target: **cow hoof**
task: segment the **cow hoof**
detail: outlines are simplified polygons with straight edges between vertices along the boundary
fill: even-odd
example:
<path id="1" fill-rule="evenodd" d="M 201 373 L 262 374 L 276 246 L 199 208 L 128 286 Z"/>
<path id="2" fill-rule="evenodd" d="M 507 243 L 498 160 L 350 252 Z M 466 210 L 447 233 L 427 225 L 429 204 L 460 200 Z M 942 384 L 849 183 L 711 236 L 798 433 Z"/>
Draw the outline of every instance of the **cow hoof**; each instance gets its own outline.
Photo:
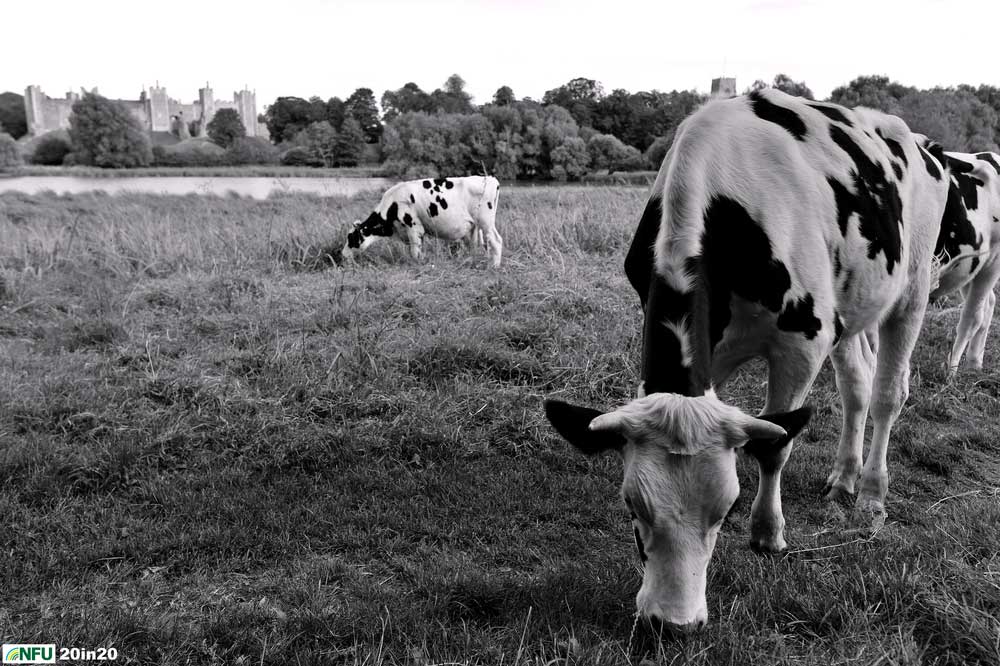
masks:
<path id="1" fill-rule="evenodd" d="M 853 493 L 839 486 L 835 486 L 827 485 L 824 489 L 824 497 L 825 501 L 840 504 L 851 505 L 854 501 Z"/>
<path id="2" fill-rule="evenodd" d="M 760 555 L 768 555 L 775 556 L 780 555 L 788 550 L 787 544 L 781 535 L 772 537 L 764 538 L 751 537 L 750 546 L 753 551 Z"/>

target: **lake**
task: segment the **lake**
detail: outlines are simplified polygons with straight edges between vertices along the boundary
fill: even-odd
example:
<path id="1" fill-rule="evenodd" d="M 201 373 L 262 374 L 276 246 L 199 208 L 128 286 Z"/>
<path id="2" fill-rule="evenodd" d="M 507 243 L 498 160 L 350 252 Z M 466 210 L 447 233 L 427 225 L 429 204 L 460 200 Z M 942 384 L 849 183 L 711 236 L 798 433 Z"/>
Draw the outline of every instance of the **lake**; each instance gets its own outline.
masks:
<path id="1" fill-rule="evenodd" d="M 388 179 L 368 177 L 355 178 L 343 177 L 320 178 L 298 177 L 215 177 L 183 176 L 102 178 L 63 176 L 24 176 L 9 178 L 0 178 L 0 193 L 10 191 L 32 194 L 49 191 L 59 194 L 71 194 L 95 192 L 99 191 L 111 194 L 124 193 L 143 193 L 176 195 L 199 194 L 211 194 L 223 196 L 231 193 L 263 200 L 273 193 L 310 193 L 322 196 L 351 196 L 360 192 L 385 189 L 395 182 Z"/>

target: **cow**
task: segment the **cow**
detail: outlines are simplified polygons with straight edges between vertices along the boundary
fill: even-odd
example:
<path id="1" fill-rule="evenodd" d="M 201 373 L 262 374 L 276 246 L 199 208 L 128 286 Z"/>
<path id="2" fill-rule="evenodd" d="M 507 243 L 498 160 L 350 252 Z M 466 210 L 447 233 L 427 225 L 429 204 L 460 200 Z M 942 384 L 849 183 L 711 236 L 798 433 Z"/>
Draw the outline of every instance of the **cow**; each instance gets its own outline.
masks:
<path id="1" fill-rule="evenodd" d="M 843 408 L 842 434 L 825 496 L 831 500 L 852 496 L 861 472 L 855 511 L 875 526 L 883 519 L 888 482 L 886 459 L 890 430 L 908 394 L 909 363 L 927 303 L 934 246 L 949 190 L 946 169 L 899 118 L 872 110 L 809 101 L 769 89 L 726 100 L 710 101 L 682 122 L 658 174 L 625 262 L 625 271 L 644 308 L 639 398 L 607 413 L 555 400 L 546 401 L 545 413 L 556 430 L 584 453 L 615 450 L 624 457 L 622 496 L 631 516 L 644 573 L 636 599 L 637 611 L 655 625 L 685 632 L 707 623 L 706 571 L 723 521 L 739 493 L 735 452 L 741 448 L 756 459 L 761 474 L 750 517 L 750 545 L 760 553 L 786 550 L 780 492 L 781 473 L 795 438 L 810 418 L 804 400 L 826 356 L 831 355 Z M 715 395 L 737 368 L 753 357 L 764 357 L 768 367 L 767 395 L 761 417 L 750 416 Z M 874 422 L 870 451 L 862 469 L 862 448 L 869 406 Z M 877 351 L 870 346 L 865 330 L 877 330 L 881 340 Z"/>
<path id="2" fill-rule="evenodd" d="M 1000 275 L 1000 155 L 988 152 L 974 154 L 947 152 L 942 155 L 949 168 L 950 180 L 947 204 L 935 248 L 936 263 L 939 267 L 938 284 L 932 288 L 930 297 L 932 301 L 961 289 L 964 303 L 954 342 L 948 359 L 949 373 L 955 375 L 967 347 L 969 351 L 968 364 L 977 369 L 982 368 L 985 347 L 996 300 L 994 289 Z"/>
<path id="3" fill-rule="evenodd" d="M 500 267 L 503 242 L 495 223 L 499 193 L 499 181 L 492 176 L 472 176 L 468 177 L 423 179 L 398 183 L 386 191 L 377 207 L 364 221 L 356 220 L 343 248 L 342 256 L 345 261 L 353 261 L 355 253 L 363 251 L 379 238 L 396 235 L 409 245 L 411 256 L 415 259 L 420 258 L 422 239 L 425 234 L 451 241 L 464 240 L 470 250 L 478 244 L 485 244 L 493 267 Z"/>

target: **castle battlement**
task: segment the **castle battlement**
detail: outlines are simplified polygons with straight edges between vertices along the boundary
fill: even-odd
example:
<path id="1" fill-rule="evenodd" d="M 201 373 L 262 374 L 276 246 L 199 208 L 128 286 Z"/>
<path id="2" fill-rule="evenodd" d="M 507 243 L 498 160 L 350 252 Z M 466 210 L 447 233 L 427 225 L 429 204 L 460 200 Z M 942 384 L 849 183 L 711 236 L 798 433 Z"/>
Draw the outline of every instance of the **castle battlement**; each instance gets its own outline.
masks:
<path id="1" fill-rule="evenodd" d="M 245 127 L 247 136 L 267 136 L 258 127 L 255 93 L 247 88 L 233 93 L 233 101 L 215 100 L 213 90 L 208 84 L 199 90 L 198 100 L 185 105 L 167 94 L 167 90 L 157 82 L 155 86 L 143 90 L 137 100 L 115 100 L 127 108 L 148 132 L 170 132 L 175 118 L 183 118 L 186 122 L 197 121 L 201 133 L 220 109 L 229 108 L 237 111 Z M 34 137 L 50 131 L 68 128 L 73 104 L 81 98 L 80 93 L 67 92 L 65 98 L 52 98 L 44 94 L 38 85 L 29 85 L 25 91 L 25 107 L 29 134 Z"/>

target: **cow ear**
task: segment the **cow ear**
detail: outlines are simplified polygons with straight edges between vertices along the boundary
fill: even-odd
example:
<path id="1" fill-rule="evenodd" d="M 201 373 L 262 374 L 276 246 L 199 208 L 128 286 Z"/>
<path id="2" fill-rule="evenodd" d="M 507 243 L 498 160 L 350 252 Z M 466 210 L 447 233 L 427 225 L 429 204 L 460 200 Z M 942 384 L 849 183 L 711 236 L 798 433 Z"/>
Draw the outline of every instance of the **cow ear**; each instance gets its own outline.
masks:
<path id="1" fill-rule="evenodd" d="M 761 430 L 752 435 L 743 449 L 750 455 L 757 457 L 778 451 L 785 446 L 805 427 L 812 415 L 812 409 L 809 405 L 792 411 L 762 415 L 753 420 L 773 424 L 785 434 L 769 434 Z"/>
<path id="2" fill-rule="evenodd" d="M 621 451 L 627 440 L 615 429 L 600 420 L 613 416 L 593 409 L 573 405 L 557 400 L 546 400 L 544 405 L 547 418 L 559 434 L 584 454 L 590 455 L 609 450 Z"/>

